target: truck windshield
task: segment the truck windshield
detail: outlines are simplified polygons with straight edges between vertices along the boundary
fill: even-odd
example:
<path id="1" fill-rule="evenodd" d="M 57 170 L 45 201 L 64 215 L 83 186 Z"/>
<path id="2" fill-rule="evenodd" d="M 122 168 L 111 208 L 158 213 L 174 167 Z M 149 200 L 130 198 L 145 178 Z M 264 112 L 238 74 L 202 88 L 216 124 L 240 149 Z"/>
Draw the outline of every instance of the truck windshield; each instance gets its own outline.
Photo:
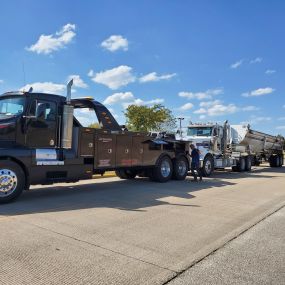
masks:
<path id="1" fill-rule="evenodd" d="M 212 132 L 212 128 L 210 127 L 189 127 L 187 133 L 188 136 L 211 136 Z"/>
<path id="2" fill-rule="evenodd" d="M 22 113 L 24 108 L 25 100 L 23 97 L 6 97 L 4 98 L 0 98 L 0 116 L 3 117 L 10 116 L 14 116 L 18 115 Z"/>

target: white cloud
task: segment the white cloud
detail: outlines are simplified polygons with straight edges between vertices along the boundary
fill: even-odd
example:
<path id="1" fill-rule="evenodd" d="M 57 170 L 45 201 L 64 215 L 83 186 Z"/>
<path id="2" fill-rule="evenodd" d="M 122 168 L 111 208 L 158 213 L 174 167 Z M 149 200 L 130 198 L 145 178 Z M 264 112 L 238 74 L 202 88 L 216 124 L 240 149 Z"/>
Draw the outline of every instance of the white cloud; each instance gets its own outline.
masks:
<path id="1" fill-rule="evenodd" d="M 281 130 L 285 130 L 285 125 L 283 126 L 277 126 L 276 129 Z"/>
<path id="2" fill-rule="evenodd" d="M 69 75 L 67 79 L 68 83 L 72 78 L 73 80 L 73 85 L 74 87 L 83 88 L 88 88 L 88 85 L 81 79 L 79 75 L 70 75 L 70 77 Z"/>
<path id="3" fill-rule="evenodd" d="M 256 116 L 252 116 L 249 121 L 250 124 L 258 124 L 264 122 L 268 122 L 272 120 L 272 118 L 268 116 L 259 116 L 261 117 Z"/>
<path id="4" fill-rule="evenodd" d="M 127 51 L 128 49 L 128 40 L 120 35 L 111 35 L 108 39 L 104 40 L 101 44 L 102 47 L 112 52 L 122 49 L 121 50 Z"/>
<path id="5" fill-rule="evenodd" d="M 179 91 L 178 96 L 183 97 L 189 99 L 196 99 L 201 100 L 208 99 L 212 99 L 213 96 L 218 95 L 223 93 L 223 89 L 217 88 L 219 89 L 210 89 L 204 92 L 195 92 L 197 93 L 191 92 L 180 92 Z"/>
<path id="6" fill-rule="evenodd" d="M 267 88 L 261 88 L 254 90 L 250 92 L 246 92 L 241 95 L 244 97 L 254 97 L 261 96 L 273 93 L 276 90 L 270 87 L 265 87 Z"/>
<path id="7" fill-rule="evenodd" d="M 261 63 L 263 59 L 264 58 L 258 57 L 257 57 L 249 62 L 251 63 L 249 64 Z"/>
<path id="8" fill-rule="evenodd" d="M 66 89 L 66 85 L 62 84 L 58 84 L 50 82 L 36 82 L 34 83 L 25 85 L 24 87 L 20 88 L 20 90 L 28 91 L 30 88 L 31 87 L 32 87 L 34 92 L 44 93 L 57 94 L 63 94 Z"/>
<path id="9" fill-rule="evenodd" d="M 212 105 L 207 111 L 207 114 L 210 116 L 220 116 L 228 114 L 232 114 L 237 112 L 239 110 L 238 107 L 233 104 L 224 105 L 222 104 Z"/>
<path id="10" fill-rule="evenodd" d="M 120 93 L 115 93 L 109 96 L 105 99 L 103 103 L 107 105 L 111 105 L 115 104 L 119 102 L 133 100 L 134 98 L 134 94 L 133 96 L 132 92 L 118 92 Z"/>
<path id="11" fill-rule="evenodd" d="M 246 106 L 242 108 L 242 111 L 255 111 L 260 110 L 260 108 L 255 106 Z"/>
<path id="12" fill-rule="evenodd" d="M 160 75 L 159 77 L 156 72 L 152 72 L 150 73 L 145 75 L 139 78 L 139 80 L 141 83 L 150 82 L 154 82 L 164 80 L 168 80 L 174 77 L 175 75 L 176 77 L 176 73 Z"/>
<path id="13" fill-rule="evenodd" d="M 72 41 L 72 39 L 76 36 L 75 29 L 76 28 L 74 24 L 69 23 L 62 27 L 60 31 L 56 32 L 55 34 L 45 35 L 41 35 L 36 43 L 27 48 L 25 48 L 29 51 L 34 52 L 38 54 L 49 54 L 53 52 L 63 48 Z"/>
<path id="14" fill-rule="evenodd" d="M 204 101 L 199 104 L 201 108 L 202 107 L 207 107 L 207 108 L 214 105 L 220 104 L 223 102 L 219 100 L 215 100 L 213 101 Z"/>
<path id="15" fill-rule="evenodd" d="M 151 105 L 160 104 L 164 102 L 164 99 L 158 98 L 151 100 L 145 101 L 141 99 L 138 98 L 133 100 L 129 102 L 127 102 L 122 104 L 124 108 L 126 108 L 130 105 L 135 105 L 139 106 L 146 105 Z"/>
<path id="16" fill-rule="evenodd" d="M 265 72 L 265 74 L 270 75 L 276 73 L 276 70 L 271 69 L 267 69 Z"/>
<path id="17" fill-rule="evenodd" d="M 198 114 L 203 114 L 207 113 L 207 110 L 205 108 L 201 108 L 199 109 L 194 111 L 193 113 Z"/>
<path id="18" fill-rule="evenodd" d="M 285 120 L 285 117 L 279 117 L 278 120 L 281 121 Z"/>
<path id="19" fill-rule="evenodd" d="M 181 111 L 186 111 L 191 109 L 195 106 L 191 103 L 187 103 L 183 105 L 178 109 Z"/>
<path id="20" fill-rule="evenodd" d="M 243 59 L 240 60 L 230 65 L 231 70 L 232 69 L 235 69 L 241 66 L 243 62 Z"/>
<path id="21" fill-rule="evenodd" d="M 0 84 L 3 84 L 4 82 L 5 81 L 0 79 Z"/>
<path id="22" fill-rule="evenodd" d="M 94 70 L 90 70 L 88 74 L 94 82 L 102 84 L 108 87 L 113 90 L 115 90 L 130 83 L 135 81 L 135 77 L 132 73 L 132 68 L 128 66 L 122 65 L 112 69 L 99 72 L 99 73 L 94 74 Z"/>

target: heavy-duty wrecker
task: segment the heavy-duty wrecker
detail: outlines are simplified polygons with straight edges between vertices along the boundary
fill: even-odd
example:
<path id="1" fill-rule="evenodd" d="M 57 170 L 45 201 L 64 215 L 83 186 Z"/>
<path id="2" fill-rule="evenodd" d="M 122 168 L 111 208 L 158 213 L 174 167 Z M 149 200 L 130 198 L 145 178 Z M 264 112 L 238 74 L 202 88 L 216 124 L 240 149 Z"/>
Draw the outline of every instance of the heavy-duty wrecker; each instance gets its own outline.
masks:
<path id="1" fill-rule="evenodd" d="M 67 87 L 67 97 L 62 96 L 32 92 L 32 89 L 27 92 L 7 92 L 0 96 L 0 203 L 12 201 L 31 185 L 40 184 L 50 184 L 58 182 L 75 182 L 82 179 L 90 179 L 94 174 L 112 170 L 122 179 L 131 179 L 137 176 L 144 176 L 159 182 L 165 182 L 171 179 L 182 180 L 186 177 L 189 167 L 189 143 L 167 135 L 156 137 L 140 132 L 131 132 L 120 126 L 106 107 L 91 98 L 85 98 L 71 99 L 71 92 L 72 80 Z M 86 112 L 86 110 L 98 118 L 98 128 L 83 127 L 75 113 L 79 111 Z"/>

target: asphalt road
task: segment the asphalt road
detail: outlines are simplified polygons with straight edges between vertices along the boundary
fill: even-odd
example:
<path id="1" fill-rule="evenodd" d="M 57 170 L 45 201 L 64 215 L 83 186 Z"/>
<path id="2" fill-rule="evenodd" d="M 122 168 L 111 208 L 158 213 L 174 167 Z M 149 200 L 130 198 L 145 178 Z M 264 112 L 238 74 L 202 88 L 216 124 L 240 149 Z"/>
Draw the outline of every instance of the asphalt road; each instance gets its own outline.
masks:
<path id="1" fill-rule="evenodd" d="M 105 178 L 73 184 L 61 184 L 54 187 L 39 186 L 26 193 L 15 203 L 0 206 L 0 284 L 152 284 L 163 284 L 198 262 L 217 249 L 222 248 L 224 244 L 236 237 L 285 204 L 285 168 L 258 167 L 250 173 L 238 173 L 218 172 L 212 177 L 201 183 L 191 183 L 190 178 L 185 181 L 174 181 L 164 184 L 159 184 L 143 179 L 137 179 L 133 181 L 120 180 L 116 178 Z"/>

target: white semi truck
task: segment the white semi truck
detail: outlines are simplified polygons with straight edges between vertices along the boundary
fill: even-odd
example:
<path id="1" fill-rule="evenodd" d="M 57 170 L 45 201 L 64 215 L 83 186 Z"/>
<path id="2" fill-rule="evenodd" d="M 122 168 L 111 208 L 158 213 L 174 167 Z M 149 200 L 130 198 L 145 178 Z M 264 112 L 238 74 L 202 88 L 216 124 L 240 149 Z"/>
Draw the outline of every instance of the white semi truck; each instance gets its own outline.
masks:
<path id="1" fill-rule="evenodd" d="M 214 169 L 220 169 L 228 167 L 232 167 L 232 170 L 240 172 L 251 170 L 252 165 L 258 165 L 263 161 L 268 161 L 271 167 L 281 167 L 283 164 L 283 157 L 284 137 L 280 136 L 274 136 L 259 132 L 251 129 L 249 125 L 230 125 L 227 120 L 223 125 L 211 123 L 203 124 L 195 124 L 191 123 L 187 128 L 187 132 L 178 131 L 177 137 L 195 144 L 200 151 L 200 165 L 205 176 L 210 176 Z"/>

